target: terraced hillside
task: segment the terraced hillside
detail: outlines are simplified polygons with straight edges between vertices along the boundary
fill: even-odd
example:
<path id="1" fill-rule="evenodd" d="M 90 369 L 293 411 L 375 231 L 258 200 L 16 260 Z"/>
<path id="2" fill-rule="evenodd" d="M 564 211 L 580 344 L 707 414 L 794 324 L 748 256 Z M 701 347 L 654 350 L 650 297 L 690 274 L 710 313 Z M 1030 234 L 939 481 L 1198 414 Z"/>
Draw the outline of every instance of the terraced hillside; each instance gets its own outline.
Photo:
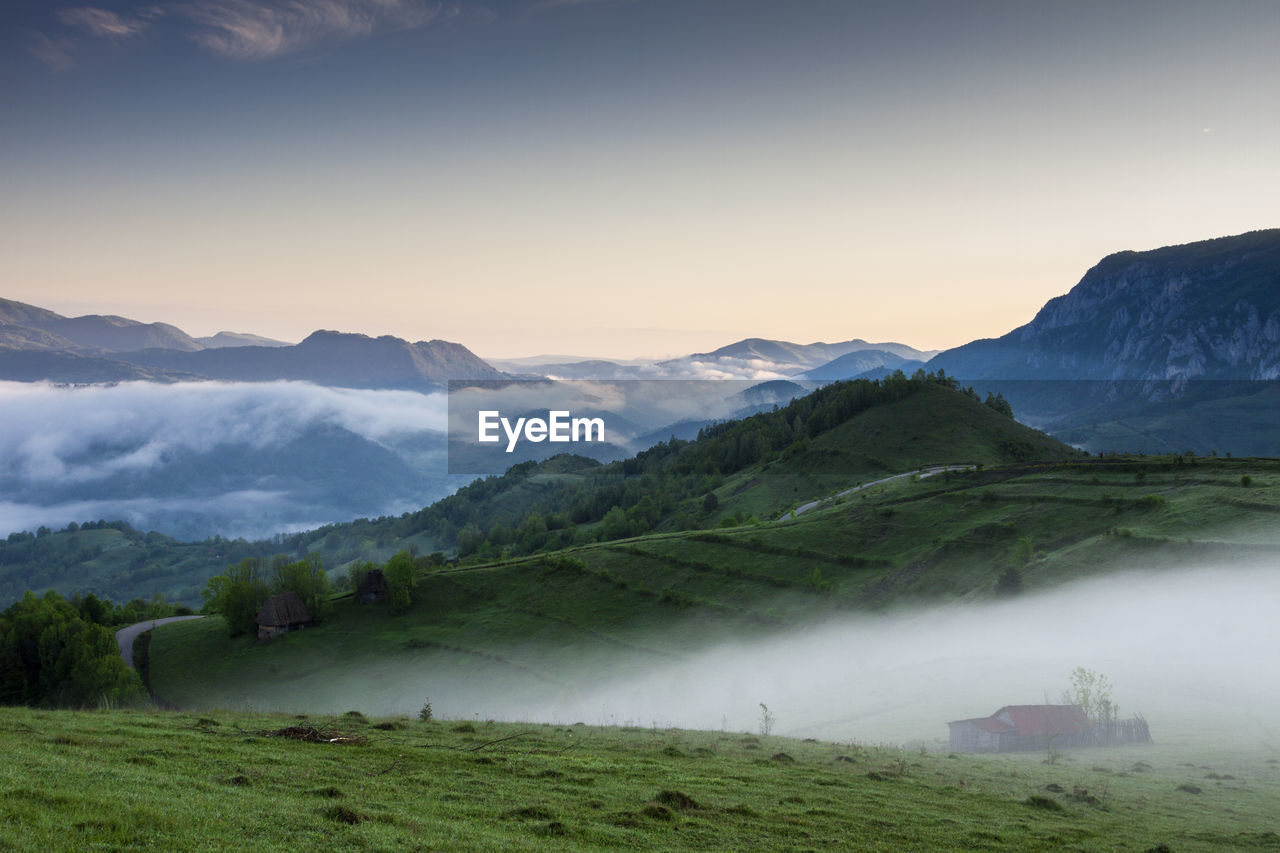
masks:
<path id="1" fill-rule="evenodd" d="M 658 534 L 492 563 L 435 570 L 419 578 L 414 607 L 401 617 L 341 598 L 327 624 L 261 647 L 249 639 L 229 639 L 218 618 L 159 628 L 152 643 L 150 682 L 157 695 L 178 706 L 337 710 L 354 705 L 379 712 L 413 710 L 429 695 L 462 714 L 520 695 L 528 708 L 548 709 L 629 674 L 650 673 L 731 639 L 736 643 L 782 635 L 831 617 L 893 612 L 907 605 L 994 600 L 1003 576 L 1015 576 L 1024 594 L 1121 569 L 1164 569 L 1209 560 L 1226 563 L 1280 556 L 1280 460 L 1109 457 L 1104 459 L 1019 465 L 892 481 L 794 518 L 717 530 Z"/>

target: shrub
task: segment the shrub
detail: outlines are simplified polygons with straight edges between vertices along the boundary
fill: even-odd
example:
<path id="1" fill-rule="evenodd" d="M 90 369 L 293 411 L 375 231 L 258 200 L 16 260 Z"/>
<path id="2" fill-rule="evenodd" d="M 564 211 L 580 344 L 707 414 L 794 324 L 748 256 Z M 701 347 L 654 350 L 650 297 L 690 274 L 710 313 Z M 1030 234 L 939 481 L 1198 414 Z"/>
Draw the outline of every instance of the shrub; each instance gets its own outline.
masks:
<path id="1" fill-rule="evenodd" d="M 760 731 L 762 736 L 770 736 L 776 721 L 775 715 L 771 712 L 765 703 L 758 703 L 761 709 L 760 726 Z"/>
<path id="2" fill-rule="evenodd" d="M 1052 798 L 1042 795 L 1036 794 L 1028 797 L 1024 802 L 1027 805 L 1039 808 L 1049 811 L 1055 811 L 1059 812 L 1063 811 L 1062 805 Z"/>
<path id="3" fill-rule="evenodd" d="M 1023 578 L 1021 573 L 1018 568 L 1010 566 L 999 575 L 995 588 L 997 595 L 1004 596 L 1010 596 L 1018 594 L 1022 591 Z"/>
<path id="4" fill-rule="evenodd" d="M 676 790 L 663 790 L 658 793 L 654 800 L 658 803 L 679 810 L 690 810 L 699 808 L 698 803 L 686 794 Z"/>
<path id="5" fill-rule="evenodd" d="M 686 594 L 670 587 L 664 587 L 661 592 L 659 602 L 669 604 L 682 609 L 688 607 L 694 604 L 694 600 Z"/>

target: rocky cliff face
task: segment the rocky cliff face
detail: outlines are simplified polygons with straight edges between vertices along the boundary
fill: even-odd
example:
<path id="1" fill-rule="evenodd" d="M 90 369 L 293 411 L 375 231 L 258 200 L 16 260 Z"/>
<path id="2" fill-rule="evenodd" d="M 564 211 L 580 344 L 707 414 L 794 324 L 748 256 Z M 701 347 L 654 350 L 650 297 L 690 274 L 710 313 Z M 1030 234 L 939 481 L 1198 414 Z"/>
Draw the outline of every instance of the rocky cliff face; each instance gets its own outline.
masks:
<path id="1" fill-rule="evenodd" d="M 1121 252 L 1102 259 L 1069 293 L 1049 301 L 1030 323 L 998 339 L 977 341 L 940 354 L 929 365 L 965 379 L 1015 379 L 1174 380 L 1212 379 L 1267 380 L 1280 378 L 1280 228 L 1142 252 Z"/>

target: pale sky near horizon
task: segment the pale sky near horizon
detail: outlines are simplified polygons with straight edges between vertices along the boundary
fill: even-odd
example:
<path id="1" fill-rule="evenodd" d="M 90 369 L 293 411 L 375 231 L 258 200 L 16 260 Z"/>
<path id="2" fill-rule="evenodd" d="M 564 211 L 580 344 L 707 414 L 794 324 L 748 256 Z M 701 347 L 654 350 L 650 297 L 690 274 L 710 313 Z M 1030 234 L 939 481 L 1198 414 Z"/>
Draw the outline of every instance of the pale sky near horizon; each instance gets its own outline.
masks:
<path id="1" fill-rule="evenodd" d="M 935 349 L 1001 334 L 1028 321 L 1046 300 L 1067 290 L 1103 255 L 1280 226 L 1280 4 L 1272 2 L 827 2 L 823 0 L 202 0 L 122 2 L 20 0 L 0 11 L 0 295 L 70 314 L 109 313 L 175 323 L 196 336 L 232 328 L 295 341 L 317 328 L 457 341 L 490 358 L 553 352 L 612 357 L 676 355 L 755 335 L 804 342 L 858 337 Z"/>

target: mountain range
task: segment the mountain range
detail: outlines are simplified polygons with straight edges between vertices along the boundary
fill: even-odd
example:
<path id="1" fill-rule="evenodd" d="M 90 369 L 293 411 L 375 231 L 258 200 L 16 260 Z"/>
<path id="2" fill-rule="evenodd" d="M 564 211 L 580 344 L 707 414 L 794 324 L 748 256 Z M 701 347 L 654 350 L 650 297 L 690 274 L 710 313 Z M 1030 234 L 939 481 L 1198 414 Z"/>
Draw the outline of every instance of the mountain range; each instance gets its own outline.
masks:
<path id="1" fill-rule="evenodd" d="M 819 342 L 806 344 L 752 337 L 710 351 L 662 360 L 615 360 L 553 356 L 493 361 L 494 365 L 511 373 L 540 375 L 560 379 L 629 379 L 662 378 L 774 379 L 787 378 L 832 380 L 853 378 L 863 372 L 889 366 L 920 366 L 938 351 L 922 351 L 901 343 L 872 343 L 859 339 L 833 343 Z"/>
<path id="2" fill-rule="evenodd" d="M 300 380 L 333 387 L 429 391 L 441 389 L 449 379 L 490 379 L 546 377 L 568 379 L 718 378 L 766 380 L 787 377 L 828 381 L 851 378 L 878 369 L 914 368 L 938 353 L 898 343 L 871 343 L 861 339 L 805 344 L 750 337 L 711 351 L 665 360 L 617 360 L 556 356 L 485 361 L 460 344 L 439 340 L 411 342 L 398 338 L 318 330 L 296 345 L 249 333 L 223 331 L 208 337 L 194 337 L 171 324 L 142 322 L 113 315 L 66 316 L 32 305 L 0 298 L 0 379 L 88 383 L 134 380 L 173 381 L 208 379 L 247 381 Z"/>
<path id="3" fill-rule="evenodd" d="M 859 339 L 805 344 L 750 337 L 717 349 L 672 359 L 623 361 L 552 356 L 486 362 L 461 344 L 438 340 L 417 341 L 320 330 L 294 346 L 247 333 L 224 332 L 198 339 L 171 325 L 97 315 L 70 317 L 20 302 L 0 300 L 0 379 L 95 383 L 129 380 L 172 381 L 203 379 L 243 381 L 302 380 L 321 385 L 364 389 L 439 390 L 450 379 L 566 378 L 571 379 L 726 378 L 820 383 L 855 378 L 878 378 L 897 370 L 940 369 L 983 392 L 998 391 L 1012 402 L 1020 417 L 1092 449 L 1170 450 L 1177 447 L 1207 449 L 1201 422 L 1219 423 L 1214 400 L 1234 412 L 1226 434 L 1214 429 L 1217 443 L 1236 452 L 1280 453 L 1280 437 L 1272 438 L 1275 409 L 1259 384 L 1280 379 L 1280 228 L 1143 251 L 1121 251 L 1101 259 L 1069 292 L 1048 301 L 1030 322 L 998 338 L 978 340 L 941 353 Z"/>
<path id="4" fill-rule="evenodd" d="M 927 360 L 937 352 L 924 352 L 900 343 L 870 343 L 860 339 L 856 339 L 832 344 L 818 343 L 803 345 L 780 341 L 757 338 L 749 338 L 706 353 L 699 353 L 688 356 L 688 360 L 710 361 L 727 358 L 744 359 L 756 359 L 773 363 L 803 365 L 811 367 L 825 364 L 853 352 L 875 350 L 889 353 L 904 359 Z"/>
<path id="5" fill-rule="evenodd" d="M 132 380 L 171 381 L 205 379 L 240 381 L 302 380 L 335 387 L 439 391 L 449 379 L 499 379 L 506 376 L 459 344 L 439 340 L 411 342 L 390 336 L 377 337 L 320 330 L 295 345 L 252 334 L 226 331 L 198 339 L 166 323 L 145 323 L 117 316 L 89 315 L 73 318 L 20 302 L 0 299 L 0 379 L 86 383 Z"/>
<path id="6" fill-rule="evenodd" d="M 303 380 L 336 387 L 427 391 L 440 389 L 449 379 L 500 379 L 506 377 L 460 344 L 440 340 L 411 342 L 392 336 L 369 337 L 365 335 L 323 330 L 314 332 L 295 346 L 237 346 L 205 349 L 192 352 L 169 349 L 149 349 L 127 355 L 130 361 L 139 365 L 233 381 Z"/>
<path id="7" fill-rule="evenodd" d="M 0 299 L 0 331 L 13 348 L 71 350 L 91 353 L 132 351 L 147 348 L 164 348 L 190 351 L 201 349 L 204 345 L 176 327 L 165 323 L 145 323 L 113 315 L 87 315 L 76 317 L 66 317 L 49 310 L 10 300 Z"/>

